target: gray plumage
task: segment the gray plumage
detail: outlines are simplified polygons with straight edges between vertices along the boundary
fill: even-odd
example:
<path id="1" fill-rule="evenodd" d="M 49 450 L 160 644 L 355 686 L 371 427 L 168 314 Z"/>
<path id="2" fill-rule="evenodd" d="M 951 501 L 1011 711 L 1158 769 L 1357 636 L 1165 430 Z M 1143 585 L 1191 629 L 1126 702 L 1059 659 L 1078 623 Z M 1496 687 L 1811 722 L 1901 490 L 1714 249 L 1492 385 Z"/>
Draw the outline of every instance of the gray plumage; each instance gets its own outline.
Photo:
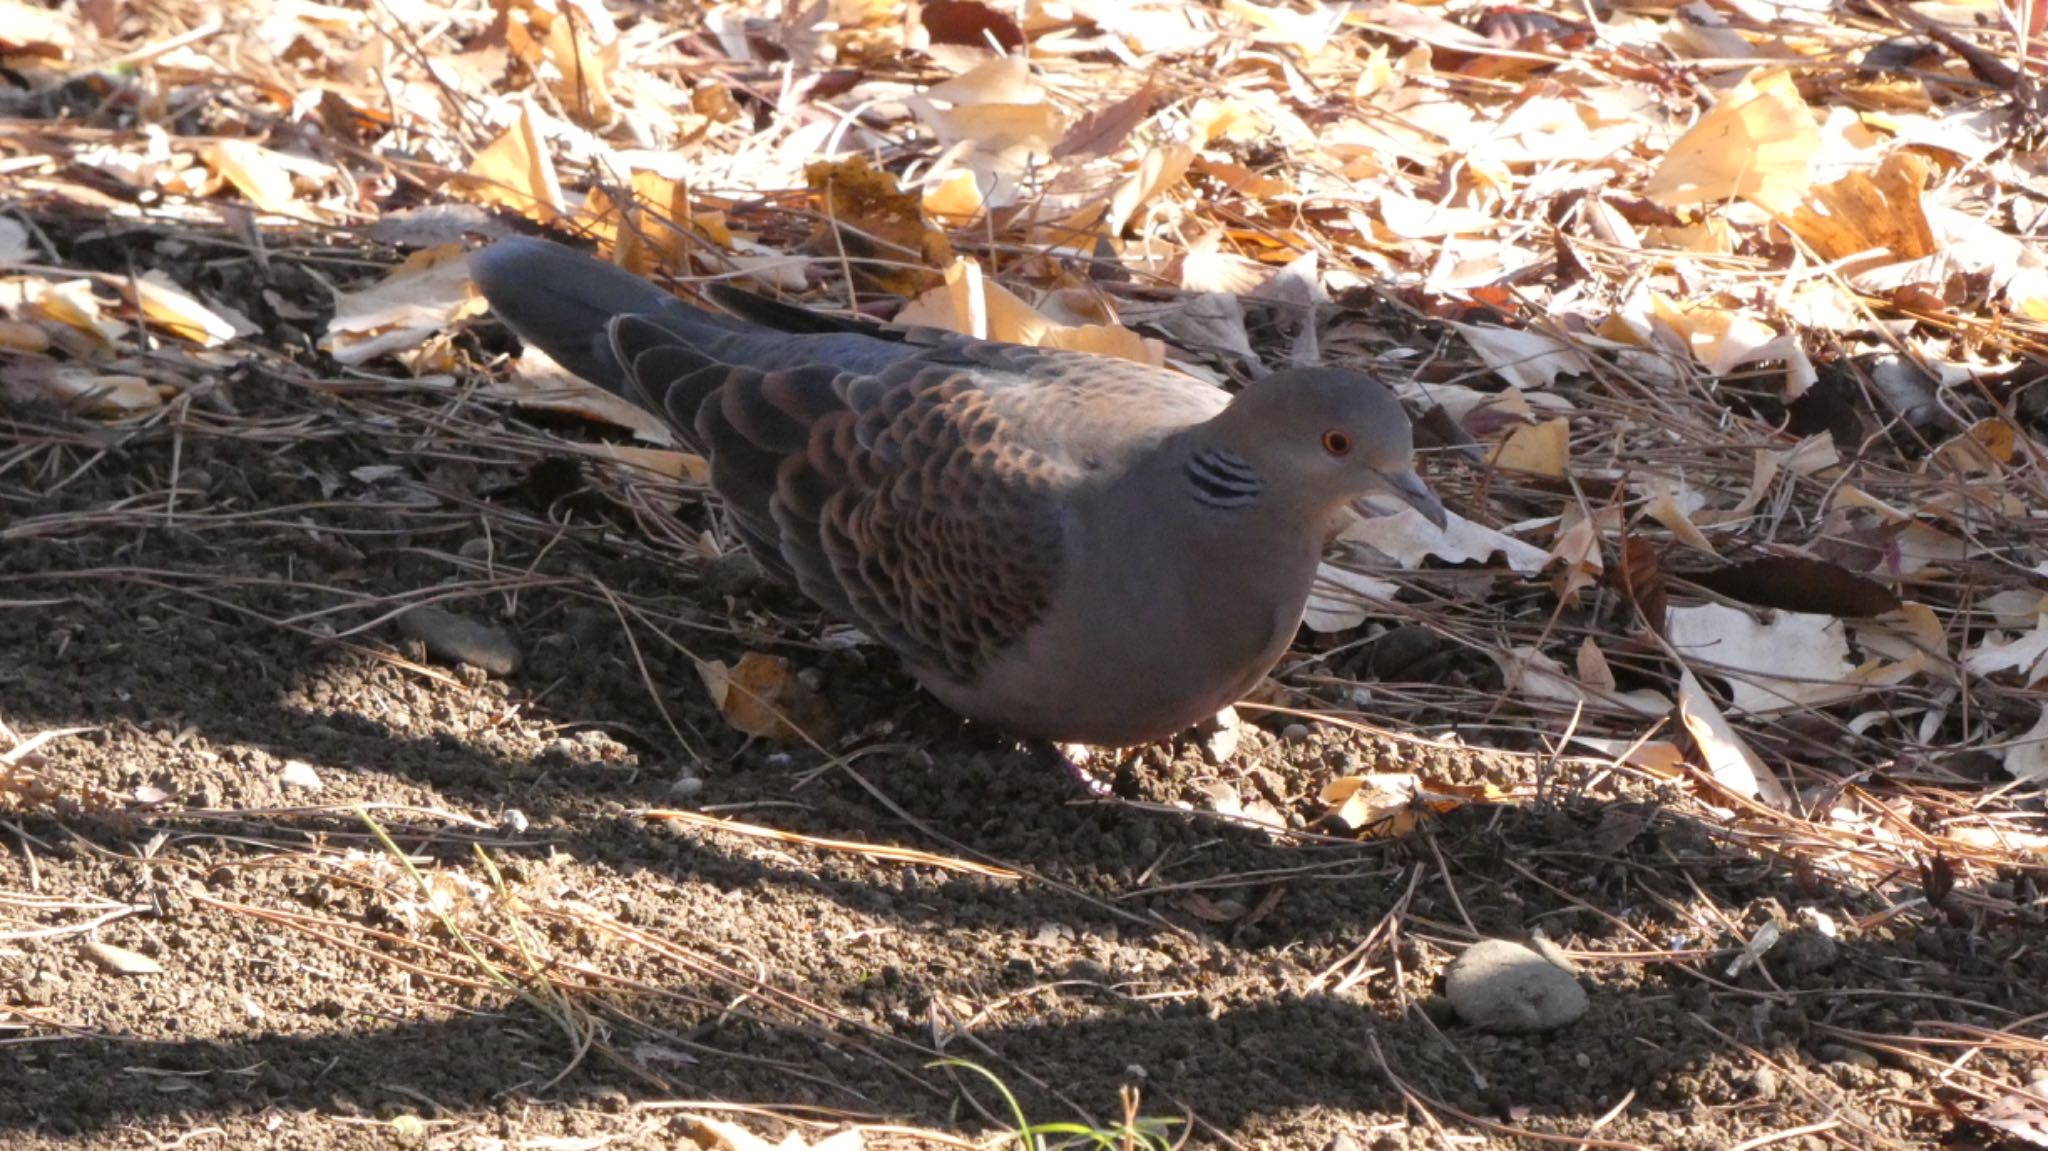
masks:
<path id="1" fill-rule="evenodd" d="M 711 461 L 711 486 L 726 502 L 733 526 L 764 566 L 897 651 L 927 688 L 960 713 L 1023 735 L 1102 745 L 1132 745 L 1169 735 L 1233 703 L 1282 656 L 1301 618 L 1330 521 L 1345 503 L 1377 487 L 1392 490 L 1440 525 L 1443 508 L 1413 472 L 1409 421 L 1390 392 L 1366 374 L 1324 367 L 1278 372 L 1232 396 L 1192 377 L 1123 360 L 839 319 L 725 288 L 711 295 L 731 316 L 694 308 L 640 278 L 545 240 L 503 239 L 472 256 L 473 279 L 512 329 L 579 375 L 651 408 Z"/>

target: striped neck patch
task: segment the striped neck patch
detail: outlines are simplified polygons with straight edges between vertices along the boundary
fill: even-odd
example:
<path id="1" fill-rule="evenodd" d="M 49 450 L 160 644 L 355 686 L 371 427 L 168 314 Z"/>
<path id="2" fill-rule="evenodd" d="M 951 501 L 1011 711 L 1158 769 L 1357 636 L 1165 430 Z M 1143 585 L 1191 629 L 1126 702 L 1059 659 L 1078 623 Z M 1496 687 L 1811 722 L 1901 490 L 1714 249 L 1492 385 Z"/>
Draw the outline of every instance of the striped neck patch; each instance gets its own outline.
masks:
<path id="1" fill-rule="evenodd" d="M 1263 484 L 1253 467 L 1240 456 L 1218 449 L 1199 451 L 1189 459 L 1184 470 L 1196 501 L 1211 508 L 1230 509 L 1245 507 L 1256 501 L 1263 491 Z"/>

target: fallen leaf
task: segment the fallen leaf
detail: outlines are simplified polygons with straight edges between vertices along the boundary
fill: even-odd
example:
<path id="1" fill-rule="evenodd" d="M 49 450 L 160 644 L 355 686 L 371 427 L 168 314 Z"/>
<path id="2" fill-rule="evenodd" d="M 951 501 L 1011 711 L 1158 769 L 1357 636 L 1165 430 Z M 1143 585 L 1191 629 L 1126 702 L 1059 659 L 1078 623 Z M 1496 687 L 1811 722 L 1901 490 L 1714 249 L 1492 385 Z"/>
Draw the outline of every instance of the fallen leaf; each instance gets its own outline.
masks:
<path id="1" fill-rule="evenodd" d="M 1013 150 L 1045 156 L 1065 133 L 1064 119 L 1048 101 L 1041 86 L 1031 77 L 1028 62 L 1021 56 L 1005 55 L 986 61 L 963 74 L 929 88 L 906 102 L 913 112 L 931 128 L 944 146 L 964 142 L 985 153 L 1001 153 Z"/>
<path id="2" fill-rule="evenodd" d="M 1800 204 L 1811 184 L 1811 165 L 1822 144 L 1819 128 L 1788 72 L 1780 70 L 1747 77 L 1671 146 L 1642 189 L 1646 199 L 1669 208 L 1743 197 L 1773 212 L 1791 212 Z"/>
<path id="3" fill-rule="evenodd" d="M 281 161 L 281 155 L 247 140 L 228 138 L 209 143 L 201 154 L 204 162 L 237 190 L 261 212 L 282 215 L 305 215 L 311 212 L 297 197 L 291 172 Z"/>
<path id="4" fill-rule="evenodd" d="M 235 325 L 189 295 L 160 270 L 154 269 L 126 283 L 132 289 L 138 309 L 151 325 L 182 340 L 207 347 L 218 347 L 238 335 Z"/>
<path id="5" fill-rule="evenodd" d="M 1344 776 L 1332 780 L 1320 790 L 1318 797 L 1328 810 L 1328 815 L 1348 830 L 1357 831 L 1381 828 L 1396 822 L 1406 824 L 1412 820 L 1424 792 L 1420 778 L 1412 773 L 1376 773 L 1367 775 Z M 1402 833 L 1389 827 L 1389 834 Z"/>
<path id="6" fill-rule="evenodd" d="M 1852 573 L 1832 562 L 1803 556 L 1781 555 L 1763 557 L 1705 571 L 1687 573 L 1685 579 L 1729 598 L 1756 606 L 1799 612 L 1854 617 L 1872 617 L 1900 609 L 1900 598 L 1882 583 Z"/>
<path id="7" fill-rule="evenodd" d="M 1747 714 L 1766 714 L 1853 697 L 1869 687 L 1869 670 L 1860 674 L 1851 654 L 1845 624 L 1833 616 L 1785 611 L 1760 615 L 1719 604 L 1703 604 L 1669 609 L 1667 640 L 1685 659 L 1729 681 L 1734 711 Z"/>
<path id="8" fill-rule="evenodd" d="M 2023 635 L 2010 638 L 1996 632 L 1988 634 L 1980 645 L 1964 652 L 1961 661 L 1963 669 L 1971 675 L 1986 676 L 2009 671 L 2021 671 L 2021 683 L 2030 685 L 2048 677 L 2048 614 L 2037 618 L 2034 627 Z"/>
<path id="9" fill-rule="evenodd" d="M 1783 223 L 1807 242 L 1823 261 L 1838 262 L 1861 256 L 1860 261 L 1840 265 L 1848 276 L 1880 264 L 1921 259 L 1936 251 L 1935 239 L 1921 203 L 1932 165 L 1925 157 L 1901 148 L 1886 157 L 1875 173 L 1852 172 L 1831 183 L 1812 187 L 1806 200 L 1789 213 Z"/>
<path id="10" fill-rule="evenodd" d="M 1720 785 L 1736 795 L 1755 799 L 1782 810 L 1790 805 L 1790 796 L 1751 748 L 1736 732 L 1690 670 L 1681 670 L 1677 705 L 1681 722 L 1691 736 L 1711 777 Z"/>
<path id="11" fill-rule="evenodd" d="M 456 318 L 482 313 L 486 304 L 471 291 L 465 249 L 456 243 L 414 253 L 379 281 L 364 289 L 335 292 L 335 314 L 320 345 L 343 364 L 357 365 L 379 356 L 411 351 L 449 326 Z"/>
<path id="12" fill-rule="evenodd" d="M 466 171 L 464 185 L 478 203 L 502 207 L 544 225 L 567 214 L 563 192 L 540 125 L 540 114 L 529 97 L 523 96 L 518 101 L 519 115 L 511 127 L 477 154 Z"/>
<path id="13" fill-rule="evenodd" d="M 864 1140 L 860 1127 L 852 1127 L 836 1132 L 813 1144 L 804 1139 L 801 1130 L 789 1130 L 779 1142 L 771 1142 L 730 1121 L 694 1115 L 689 1120 L 693 1128 L 691 1135 L 694 1142 L 705 1151 L 862 1151 Z"/>
<path id="14" fill-rule="evenodd" d="M 1318 569 L 1305 610 L 1303 625 L 1314 631 L 1324 633 L 1348 630 L 1362 625 L 1372 612 L 1374 605 L 1390 603 L 1399 591 L 1397 584 L 1325 561 Z"/>
<path id="15" fill-rule="evenodd" d="M 985 278 L 976 262 L 962 258 L 944 270 L 944 282 L 913 300 L 896 315 L 898 323 L 939 327 L 985 339 L 1036 346 L 1056 347 L 1118 357 L 1156 366 L 1164 365 L 1164 346 L 1115 324 L 1062 325 L 1001 286 Z"/>
<path id="16" fill-rule="evenodd" d="M 1710 555 L 1719 556 L 1711 542 L 1693 521 L 1692 514 L 1704 507 L 1704 497 L 1680 481 L 1664 477 L 1657 477 L 1647 481 L 1650 497 L 1643 507 L 1643 513 L 1658 522 L 1686 545 Z"/>
<path id="17" fill-rule="evenodd" d="M 782 742 L 824 743 L 833 739 L 833 720 L 823 698 L 802 683 L 791 664 L 782 658 L 749 651 L 732 667 L 721 661 L 700 661 L 696 667 L 714 702 L 729 725 L 747 735 Z"/>
<path id="18" fill-rule="evenodd" d="M 936 270 L 953 259 L 950 240 L 924 221 L 922 196 L 902 188 L 894 175 L 876 168 L 863 156 L 843 160 L 815 162 L 805 167 L 805 178 L 817 199 L 820 218 L 806 247 L 819 255 L 851 261 L 855 271 L 867 283 L 896 295 L 914 296 L 939 278 Z M 788 256 L 767 248 L 761 255 L 787 263 Z"/>
<path id="19" fill-rule="evenodd" d="M 1653 545 L 1639 536 L 1630 536 L 1623 544 L 1621 563 L 1613 574 L 1614 582 L 1628 597 L 1649 629 L 1658 636 L 1668 637 L 1668 599 L 1661 561 Z"/>
<path id="20" fill-rule="evenodd" d="M 1615 761 L 1643 769 L 1661 778 L 1675 778 L 1680 775 L 1685 755 L 1675 743 L 1658 740 L 1626 740 L 1574 734 L 1572 742 L 1589 747 Z"/>
<path id="21" fill-rule="evenodd" d="M 1026 42 L 1023 30 L 1012 17 L 976 0 L 923 0 L 918 9 L 920 22 L 930 36 L 932 43 L 984 48 L 1007 53 L 1023 48 Z"/>
<path id="22" fill-rule="evenodd" d="M 2034 723 L 2026 732 L 2003 748 L 2003 766 L 2007 773 L 2017 780 L 2028 783 L 2048 783 L 2048 707 L 2044 707 Z"/>
<path id="23" fill-rule="evenodd" d="M 1556 479 L 1563 479 L 1568 472 L 1569 458 L 1570 425 L 1568 420 L 1560 418 L 1514 428 L 1494 448 L 1487 461 L 1494 467 Z"/>
<path id="24" fill-rule="evenodd" d="M 1566 373 L 1581 374 L 1591 370 L 1584 354 L 1569 344 L 1537 332 L 1452 322 L 1449 326 L 1458 332 L 1493 372 L 1515 388 L 1542 388 L 1554 383 L 1558 376 Z"/>
<path id="25" fill-rule="evenodd" d="M 2033 1146 L 2048 1148 L 2048 1074 L 2037 1073 L 2035 1080 L 2023 1088 L 2009 1092 L 1970 1117 L 1973 1122 L 1993 1129 Z M 2044 13 L 2029 6 L 2037 18 Z"/>
<path id="26" fill-rule="evenodd" d="M 1403 504 L 1391 514 L 1351 518 L 1336 539 L 1364 544 L 1392 558 L 1404 568 L 1417 568 L 1432 555 L 1449 563 L 1490 562 L 1499 555 L 1512 571 L 1531 575 L 1544 569 L 1551 554 L 1531 544 L 1451 513 L 1446 528 L 1439 529 L 1413 509 Z"/>
<path id="27" fill-rule="evenodd" d="M 161 973 L 164 969 L 161 964 L 152 958 L 135 951 L 114 945 L 96 941 L 87 941 L 81 946 L 84 953 L 97 964 L 110 973 L 121 975 L 144 975 Z"/>

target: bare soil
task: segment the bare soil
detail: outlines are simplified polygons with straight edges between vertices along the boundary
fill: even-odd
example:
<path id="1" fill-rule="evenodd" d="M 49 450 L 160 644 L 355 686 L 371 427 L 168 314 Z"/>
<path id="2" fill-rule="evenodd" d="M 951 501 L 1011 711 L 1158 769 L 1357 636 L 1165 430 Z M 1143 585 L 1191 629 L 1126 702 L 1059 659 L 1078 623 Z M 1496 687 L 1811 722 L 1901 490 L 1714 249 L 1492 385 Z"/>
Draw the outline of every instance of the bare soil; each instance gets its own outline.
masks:
<path id="1" fill-rule="evenodd" d="M 1220 764 L 1193 739 L 1105 770 L 1115 796 L 1090 797 L 1032 752 L 960 722 L 920 693 L 880 648 L 823 643 L 831 627 L 788 592 L 672 545 L 710 523 L 694 494 L 578 469 L 524 418 L 439 390 L 286 378 L 251 369 L 135 427 L 16 407 L 0 438 L 0 713 L 17 749 L 0 773 L 0 1142 L 10 1147 L 353 1147 L 678 1146 L 698 1115 L 721 1115 L 771 1136 L 859 1122 L 919 1129 L 868 1135 L 893 1146 L 1000 1137 L 1011 1115 L 985 1078 L 938 1060 L 967 1060 L 1003 1081 L 1030 1120 L 1114 1125 L 1127 1114 L 1184 1121 L 1193 1144 L 1271 1148 L 1500 1146 L 1778 1147 L 1991 1146 L 1996 1136 L 1943 1110 L 1954 1085 L 2028 1078 L 2030 1052 L 1984 1036 L 2048 1012 L 2048 961 L 2034 876 L 1917 901 L 1849 885 L 1631 775 L 1541 755 L 1465 752 L 1421 740 L 1272 718 Z M 1463 1028 L 1435 995 L 1442 968 L 1472 939 L 1540 930 L 1575 956 L 1593 1000 L 1587 1017 L 1552 1035 L 1497 1037 Z M 783 654 L 826 695 L 841 755 L 744 739 L 708 705 L 695 660 Z M 1428 814 L 1402 835 L 1364 840 L 1308 834 L 1323 782 L 1357 771 L 1409 771 L 1518 798 Z M 525 664 L 500 678 L 430 660 L 388 617 L 425 599 L 515 636 Z M 1266 807 L 1303 831 L 1282 836 L 1215 813 L 1219 795 Z M 1779 921 L 1789 938 L 1732 974 L 1744 940 Z M 161 969 L 123 975 L 108 943 Z"/>

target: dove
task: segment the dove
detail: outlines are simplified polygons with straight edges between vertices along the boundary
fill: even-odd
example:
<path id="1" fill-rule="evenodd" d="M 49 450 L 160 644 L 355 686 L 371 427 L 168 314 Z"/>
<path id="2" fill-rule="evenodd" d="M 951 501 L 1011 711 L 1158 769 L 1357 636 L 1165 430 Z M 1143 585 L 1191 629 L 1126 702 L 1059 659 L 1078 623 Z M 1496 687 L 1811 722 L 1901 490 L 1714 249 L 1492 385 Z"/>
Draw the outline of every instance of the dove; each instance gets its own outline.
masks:
<path id="1" fill-rule="evenodd" d="M 1169 737 L 1235 703 L 1279 661 L 1298 629 L 1327 537 L 1348 503 L 1386 490 L 1441 527 L 1445 509 L 1414 469 L 1410 420 L 1390 390 L 1366 372 L 1329 367 L 1290 368 L 1254 380 L 1235 394 L 1185 374 L 1110 357 L 839 318 L 721 285 L 706 290 L 726 315 L 699 308 L 628 272 L 548 240 L 503 238 L 471 255 L 472 281 L 513 332 L 576 374 L 653 411 L 709 461 L 709 479 L 735 533 L 766 570 L 893 650 L 927 690 L 960 715 L 1026 738 L 1125 748 Z"/>

